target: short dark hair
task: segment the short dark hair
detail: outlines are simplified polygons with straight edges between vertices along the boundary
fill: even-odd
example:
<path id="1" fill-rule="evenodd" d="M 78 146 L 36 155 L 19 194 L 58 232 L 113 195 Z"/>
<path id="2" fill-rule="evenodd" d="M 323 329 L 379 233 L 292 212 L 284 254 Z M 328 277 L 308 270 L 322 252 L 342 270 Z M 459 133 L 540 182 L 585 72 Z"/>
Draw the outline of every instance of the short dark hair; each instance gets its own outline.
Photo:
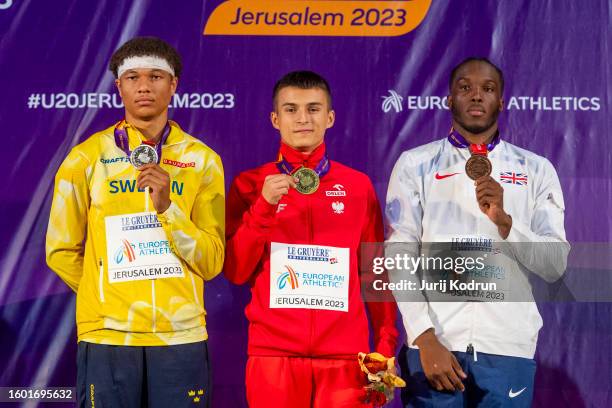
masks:
<path id="1" fill-rule="evenodd" d="M 118 68 L 126 58 L 138 56 L 156 56 L 165 59 L 173 69 L 176 77 L 180 77 L 182 66 L 181 57 L 174 47 L 157 37 L 137 37 L 130 40 L 125 43 L 115 51 L 110 60 L 109 69 L 117 79 L 118 75 Z"/>
<path id="2" fill-rule="evenodd" d="M 504 88 L 504 78 L 502 70 L 496 65 L 488 59 L 484 57 L 468 57 L 461 62 L 452 69 L 449 79 L 449 90 L 451 90 L 454 82 L 456 78 L 457 72 L 460 68 L 469 63 L 474 62 L 480 62 L 485 63 L 492 67 L 497 73 L 499 77 L 500 81 L 501 93 L 503 94 Z"/>
<path id="3" fill-rule="evenodd" d="M 311 89 L 315 88 L 322 89 L 326 94 L 328 102 L 328 108 L 331 109 L 332 105 L 331 89 L 327 81 L 320 75 L 311 71 L 294 71 L 285 75 L 275 83 L 273 90 L 273 108 L 276 109 L 277 97 L 281 89 L 288 87 L 296 87 L 302 89 Z"/>

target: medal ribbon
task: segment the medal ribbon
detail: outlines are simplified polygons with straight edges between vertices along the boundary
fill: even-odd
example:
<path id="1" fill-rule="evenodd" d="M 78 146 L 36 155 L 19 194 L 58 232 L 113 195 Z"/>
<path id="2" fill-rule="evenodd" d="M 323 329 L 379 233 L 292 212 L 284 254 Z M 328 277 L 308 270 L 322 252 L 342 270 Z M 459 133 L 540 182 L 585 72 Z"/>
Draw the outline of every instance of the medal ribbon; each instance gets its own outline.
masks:
<path id="1" fill-rule="evenodd" d="M 129 149 L 129 142 L 126 130 L 124 126 L 125 120 L 123 120 L 114 128 L 114 134 L 115 144 L 123 150 L 129 159 L 132 152 Z M 162 133 L 162 136 L 159 143 L 155 147 L 158 157 L 157 164 L 159 164 L 161 159 L 161 154 L 162 146 L 166 141 L 170 133 L 171 129 L 168 122 L 167 122 Z M 141 142 L 151 146 L 155 145 L 152 142 L 146 141 Z"/>
<path id="2" fill-rule="evenodd" d="M 317 176 L 322 177 L 328 173 L 330 169 L 330 162 L 326 152 L 324 156 L 321 160 L 313 170 L 317 175 Z M 280 172 L 290 175 L 296 170 L 279 152 L 279 157 L 276 165 Z"/>
<path id="3" fill-rule="evenodd" d="M 483 144 L 480 145 L 476 144 L 471 144 L 469 148 L 472 155 L 480 155 L 487 156 L 488 151 L 487 149 L 487 145 Z"/>
<path id="4" fill-rule="evenodd" d="M 488 152 L 492 151 L 499 143 L 501 139 L 500 136 L 499 131 L 496 132 L 490 143 L 478 145 L 469 143 L 461 134 L 454 129 L 451 129 L 451 132 L 448 137 L 448 141 L 454 146 L 460 148 L 465 148 L 469 147 L 472 154 L 477 154 L 486 156 Z"/>

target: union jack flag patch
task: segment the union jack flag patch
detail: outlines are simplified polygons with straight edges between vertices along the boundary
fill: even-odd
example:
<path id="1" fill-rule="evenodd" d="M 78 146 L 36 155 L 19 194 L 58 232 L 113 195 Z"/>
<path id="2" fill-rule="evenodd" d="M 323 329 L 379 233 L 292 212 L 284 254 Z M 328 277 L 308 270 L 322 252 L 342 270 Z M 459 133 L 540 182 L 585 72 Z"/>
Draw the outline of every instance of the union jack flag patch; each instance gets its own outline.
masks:
<path id="1" fill-rule="evenodd" d="M 500 182 L 508 184 L 527 185 L 528 180 L 528 176 L 524 173 L 504 172 L 500 172 Z"/>

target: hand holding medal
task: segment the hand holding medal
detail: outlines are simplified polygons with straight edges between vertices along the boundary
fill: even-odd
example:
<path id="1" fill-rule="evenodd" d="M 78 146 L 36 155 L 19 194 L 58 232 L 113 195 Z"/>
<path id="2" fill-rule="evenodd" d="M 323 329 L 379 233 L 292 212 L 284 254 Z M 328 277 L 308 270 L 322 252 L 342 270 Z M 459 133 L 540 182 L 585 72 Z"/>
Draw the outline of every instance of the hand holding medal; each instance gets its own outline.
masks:
<path id="1" fill-rule="evenodd" d="M 503 211 L 503 189 L 500 184 L 491 177 L 492 167 L 490 160 L 487 157 L 488 150 L 487 145 L 480 145 L 472 144 L 470 146 L 471 156 L 466 163 L 465 168 L 466 174 L 470 178 L 475 181 L 477 199 L 480 210 L 485 214 L 498 226 L 506 224 L 509 216 Z M 500 230 L 500 234 L 505 238 L 504 234 Z"/>
<path id="2" fill-rule="evenodd" d="M 314 170 L 306 167 L 301 167 L 296 170 L 287 162 L 281 157 L 277 165 L 281 173 L 266 176 L 261 193 L 263 197 L 269 204 L 274 205 L 278 204 L 284 195 L 288 195 L 290 187 L 296 189 L 299 193 L 307 195 L 316 192 L 320 183 L 320 176 L 324 175 L 329 169 L 329 162 L 326 156 Z"/>
<path id="3" fill-rule="evenodd" d="M 150 142 L 145 141 L 130 152 L 129 149 L 129 141 L 125 127 L 125 121 L 121 121 L 115 128 L 114 132 L 115 144 L 123 150 L 136 170 L 141 171 L 137 178 L 137 187 L 145 190 L 145 211 L 149 212 L 149 195 L 153 203 L 154 207 L 157 212 L 162 213 L 169 207 L 171 202 L 169 197 L 170 187 L 170 179 L 169 174 L 158 165 L 161 157 L 161 147 L 168 138 L 170 131 L 170 124 L 165 126 L 159 143 L 155 144 Z"/>
<path id="4" fill-rule="evenodd" d="M 154 147 L 147 143 L 143 143 L 135 148 L 131 153 L 129 157 L 130 162 L 138 171 L 147 164 L 153 163 L 157 163 L 159 159 L 157 152 Z M 148 203 L 149 187 L 147 186 L 144 188 L 145 192 L 145 211 L 149 212 Z"/>
<path id="5" fill-rule="evenodd" d="M 170 196 L 170 175 L 156 163 L 150 163 L 139 167 L 140 173 L 137 178 L 137 187 L 145 189 L 146 200 L 147 204 L 149 195 L 156 211 L 159 213 L 165 212 L 171 203 Z M 147 207 L 144 211 L 148 211 Z"/>
<path id="6" fill-rule="evenodd" d="M 330 162 L 326 154 L 314 169 L 303 166 L 296 169 L 280 155 L 276 165 L 280 172 L 294 180 L 292 187 L 293 187 L 300 193 L 306 195 L 312 194 L 316 192 L 320 184 L 320 178 L 329 172 L 330 166 Z"/>
<path id="7" fill-rule="evenodd" d="M 508 235 L 512 224 L 512 218 L 503 210 L 503 187 L 491 177 L 492 169 L 492 165 L 490 161 L 487 157 L 488 152 L 492 151 L 500 141 L 500 136 L 498 131 L 488 144 L 471 144 L 458 132 L 452 128 L 447 140 L 454 146 L 460 148 L 470 147 L 471 156 L 466 163 L 465 168 L 466 175 L 470 178 L 475 181 L 476 192 L 476 196 L 480 210 L 497 226 L 501 237 L 505 239 Z"/>
<path id="8" fill-rule="evenodd" d="M 503 200 L 503 187 L 495 180 L 490 176 L 483 176 L 475 181 L 476 191 L 476 196 L 480 210 L 497 226 L 500 236 L 504 239 L 506 239 L 510 231 L 512 224 L 512 218 L 504 211 Z"/>
<path id="9" fill-rule="evenodd" d="M 261 193 L 263 197 L 270 205 L 277 205 L 284 195 L 288 194 L 290 187 L 296 188 L 297 179 L 287 174 L 274 174 L 266 176 Z"/>

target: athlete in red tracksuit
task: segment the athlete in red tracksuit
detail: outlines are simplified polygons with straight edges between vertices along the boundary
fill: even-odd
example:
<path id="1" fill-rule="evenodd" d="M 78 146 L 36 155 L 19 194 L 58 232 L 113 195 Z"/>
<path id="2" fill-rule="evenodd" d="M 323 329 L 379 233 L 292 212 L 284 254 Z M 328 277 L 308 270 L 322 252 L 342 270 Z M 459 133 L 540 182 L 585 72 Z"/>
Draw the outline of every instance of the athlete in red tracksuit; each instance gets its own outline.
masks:
<path id="1" fill-rule="evenodd" d="M 247 398 L 251 407 L 365 407 L 363 386 L 368 383 L 357 362 L 357 352 L 370 350 L 367 308 L 371 319 L 375 350 L 388 357 L 395 355 L 397 331 L 395 327 L 396 307 L 395 303 L 364 303 L 361 296 L 359 267 L 360 243 L 383 241 L 383 232 L 380 208 L 372 184 L 366 175 L 334 161 L 329 161 L 321 173 L 320 184 L 313 194 L 302 194 L 296 190 L 296 179 L 284 173 L 279 163 L 284 163 L 286 169 L 298 169 L 302 166 L 319 171 L 327 158 L 323 135 L 334 122 L 333 112 L 329 107 L 329 89 L 325 80 L 310 71 L 287 74 L 275 87 L 275 111 L 272 115 L 272 123 L 281 133 L 280 162 L 271 162 L 240 174 L 233 182 L 228 198 L 226 277 L 236 284 L 250 282 L 252 298 L 245 312 L 250 324 L 246 378 Z M 329 288 L 337 283 L 325 272 L 336 267 L 344 271 L 338 275 L 347 279 L 342 289 Z M 313 296 L 296 296 L 301 289 L 319 291 Z M 317 302 L 318 294 L 330 295 Z"/>

